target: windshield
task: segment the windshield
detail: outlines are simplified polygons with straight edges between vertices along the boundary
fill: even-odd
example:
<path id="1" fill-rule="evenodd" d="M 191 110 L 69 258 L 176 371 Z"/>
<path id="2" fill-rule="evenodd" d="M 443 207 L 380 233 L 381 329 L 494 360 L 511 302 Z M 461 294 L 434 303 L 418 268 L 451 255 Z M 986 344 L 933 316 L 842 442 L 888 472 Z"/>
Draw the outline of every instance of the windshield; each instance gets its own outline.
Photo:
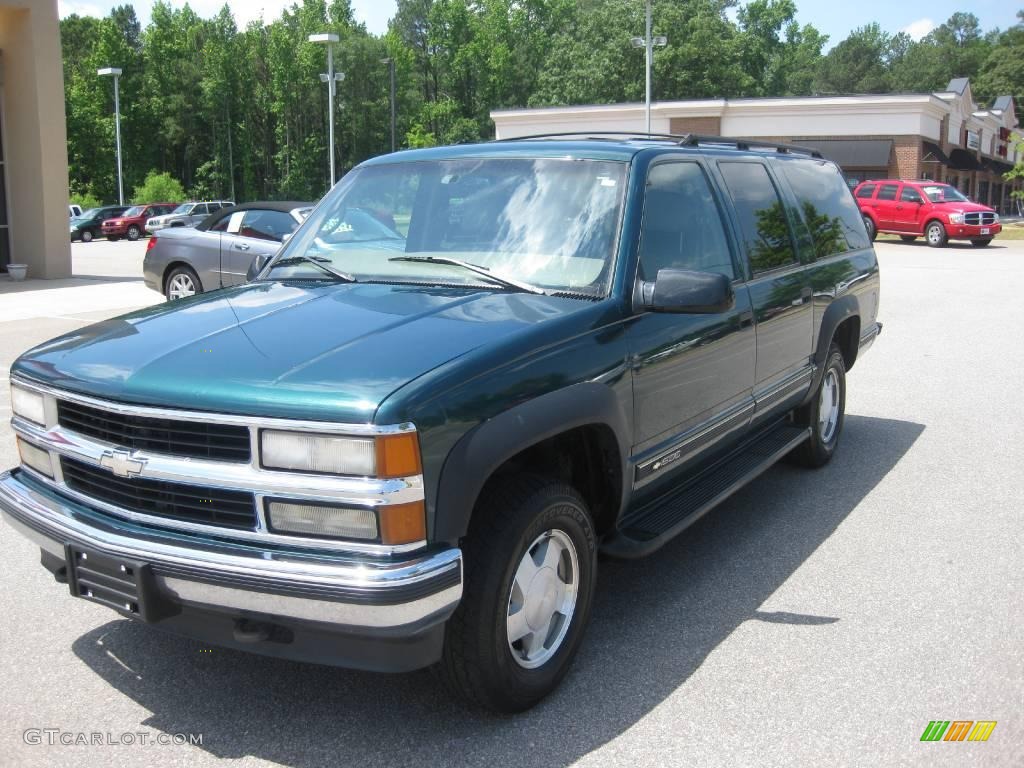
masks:
<path id="1" fill-rule="evenodd" d="M 936 184 L 932 185 L 924 185 L 921 187 L 931 202 L 935 203 L 950 202 L 969 202 L 969 199 L 952 186 L 943 184 Z"/>
<path id="2" fill-rule="evenodd" d="M 93 208 L 85 211 L 79 216 L 73 218 L 80 219 L 91 219 L 96 217 L 100 215 L 103 209 L 99 208 Z"/>
<path id="3" fill-rule="evenodd" d="M 145 209 L 142 205 L 130 208 L 121 215 L 121 216 L 125 218 L 135 217 L 141 215 Z"/>
<path id="4" fill-rule="evenodd" d="M 186 214 L 190 212 L 194 204 L 185 203 L 177 206 L 171 213 L 174 214 Z"/>
<path id="5" fill-rule="evenodd" d="M 282 260 L 298 257 L 314 258 L 361 281 L 464 285 L 490 285 L 488 278 L 456 265 L 394 259 L 402 255 L 455 259 L 476 265 L 507 279 L 528 283 L 545 290 L 602 295 L 607 291 L 621 212 L 627 165 L 619 162 L 589 160 L 517 159 L 466 159 L 398 163 L 366 167 L 353 172 L 318 206 L 277 257 Z M 323 277 L 314 266 L 297 260 L 274 270 L 274 278 Z"/>

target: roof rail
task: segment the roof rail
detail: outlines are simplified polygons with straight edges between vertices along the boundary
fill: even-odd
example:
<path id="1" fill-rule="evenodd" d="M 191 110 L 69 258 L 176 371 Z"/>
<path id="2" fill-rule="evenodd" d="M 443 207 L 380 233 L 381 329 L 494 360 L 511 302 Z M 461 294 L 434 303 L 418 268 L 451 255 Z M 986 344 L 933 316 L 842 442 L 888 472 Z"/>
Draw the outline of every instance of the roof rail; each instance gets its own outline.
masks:
<path id="1" fill-rule="evenodd" d="M 819 150 L 801 146 L 755 139 L 731 138 L 716 136 L 689 134 L 680 142 L 680 146 L 692 146 L 709 145 L 733 147 L 739 150 L 749 151 L 756 148 L 772 149 L 781 154 L 789 154 L 796 153 L 805 154 L 816 159 L 825 159 Z"/>
<path id="2" fill-rule="evenodd" d="M 628 131 L 573 131 L 537 134 L 494 140 L 500 142 L 577 137 L 593 140 L 645 140 L 670 141 L 682 147 L 697 147 L 701 145 L 724 146 L 746 151 L 758 148 L 771 149 L 781 154 L 804 154 L 815 159 L 825 159 L 819 150 L 801 146 L 754 139 L 736 138 L 688 133 L 684 134 L 632 132 Z"/>

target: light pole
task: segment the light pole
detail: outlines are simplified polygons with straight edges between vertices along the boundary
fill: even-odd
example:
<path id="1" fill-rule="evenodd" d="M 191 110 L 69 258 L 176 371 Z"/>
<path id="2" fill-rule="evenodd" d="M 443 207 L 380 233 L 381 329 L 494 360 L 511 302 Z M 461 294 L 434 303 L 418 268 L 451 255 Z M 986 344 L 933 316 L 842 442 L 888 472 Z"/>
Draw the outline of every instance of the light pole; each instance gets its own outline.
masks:
<path id="1" fill-rule="evenodd" d="M 667 45 L 667 36 L 652 37 L 652 11 L 651 0 L 646 0 L 645 19 L 645 34 L 644 38 L 636 37 L 632 38 L 631 42 L 634 47 L 645 47 L 645 90 L 646 120 L 646 131 L 649 136 L 651 132 L 651 101 L 652 77 L 653 47 L 663 47 Z"/>
<path id="2" fill-rule="evenodd" d="M 114 82 L 116 146 L 117 160 L 119 205 L 123 206 L 124 202 L 122 168 L 122 156 L 120 126 L 119 93 L 119 78 L 122 73 L 122 69 L 118 68 L 109 67 L 98 69 L 97 72 L 98 76 L 113 76 Z"/>
<path id="3" fill-rule="evenodd" d="M 383 64 L 388 65 L 390 78 L 390 102 L 391 134 L 391 151 L 393 154 L 396 150 L 396 79 L 395 62 L 393 58 L 388 57 L 380 60 Z"/>
<path id="4" fill-rule="evenodd" d="M 336 92 L 336 84 L 344 79 L 344 73 L 334 73 L 333 46 L 341 39 L 337 33 L 321 33 L 308 36 L 308 41 L 315 43 L 323 43 L 327 45 L 327 55 L 328 73 L 320 75 L 321 81 L 328 84 L 329 96 L 329 121 L 330 181 L 332 188 L 336 180 L 335 161 L 335 143 L 334 132 L 335 116 L 334 103 Z"/>

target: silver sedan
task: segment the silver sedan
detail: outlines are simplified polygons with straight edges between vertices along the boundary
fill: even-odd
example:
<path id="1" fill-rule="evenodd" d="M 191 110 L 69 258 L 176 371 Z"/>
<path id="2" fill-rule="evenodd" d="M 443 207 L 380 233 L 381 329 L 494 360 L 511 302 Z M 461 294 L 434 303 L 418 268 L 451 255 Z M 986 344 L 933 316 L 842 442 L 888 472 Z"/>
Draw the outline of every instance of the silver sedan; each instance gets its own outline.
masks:
<path id="1" fill-rule="evenodd" d="M 244 282 L 250 266 L 258 259 L 263 262 L 275 254 L 284 240 L 294 232 L 315 204 L 306 202 L 261 202 L 246 204 L 223 210 L 211 216 L 194 228 L 169 228 L 160 232 L 149 241 L 143 269 L 147 286 L 162 293 L 170 300 Z"/>

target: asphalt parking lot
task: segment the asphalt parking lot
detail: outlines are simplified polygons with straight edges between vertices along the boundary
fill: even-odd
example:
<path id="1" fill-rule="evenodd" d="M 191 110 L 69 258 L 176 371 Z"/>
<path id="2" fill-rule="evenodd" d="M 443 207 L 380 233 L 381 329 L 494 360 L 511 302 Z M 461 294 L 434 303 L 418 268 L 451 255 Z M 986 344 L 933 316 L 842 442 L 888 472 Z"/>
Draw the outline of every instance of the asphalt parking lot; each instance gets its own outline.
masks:
<path id="1" fill-rule="evenodd" d="M 850 374 L 844 438 L 834 462 L 819 472 L 777 466 L 655 555 L 639 562 L 601 562 L 595 611 L 582 652 L 562 689 L 531 712 L 507 719 L 466 711 L 437 690 L 430 673 L 384 676 L 286 662 L 201 646 L 120 618 L 96 605 L 72 599 L 38 564 L 38 549 L 0 525 L 4 630 L 0 635 L 0 763 L 7 765 L 208 765 L 227 757 L 244 766 L 392 765 L 597 766 L 1024 765 L 1024 539 L 1021 534 L 1024 410 L 1020 406 L 1024 365 L 1024 242 L 995 243 L 986 249 L 881 243 L 884 334 Z M 8 294 L 0 293 L 0 378 L 20 350 L 125 307 L 161 300 L 140 286 L 133 259 L 140 265 L 144 243 L 93 244 L 75 249 L 76 273 L 94 269 L 114 280 L 92 279 L 111 293 L 103 306 L 70 311 L 43 291 L 6 320 Z M 935 720 L 997 720 L 987 743 L 921 743 L 922 731 Z M 119 744 L 68 746 L 25 743 L 27 728 L 103 734 Z M 16 463 L 6 386 L 0 396 L 0 467 Z M 138 746 L 139 734 L 202 734 L 202 746 Z M 61 291 L 90 290 L 89 279 Z"/>

